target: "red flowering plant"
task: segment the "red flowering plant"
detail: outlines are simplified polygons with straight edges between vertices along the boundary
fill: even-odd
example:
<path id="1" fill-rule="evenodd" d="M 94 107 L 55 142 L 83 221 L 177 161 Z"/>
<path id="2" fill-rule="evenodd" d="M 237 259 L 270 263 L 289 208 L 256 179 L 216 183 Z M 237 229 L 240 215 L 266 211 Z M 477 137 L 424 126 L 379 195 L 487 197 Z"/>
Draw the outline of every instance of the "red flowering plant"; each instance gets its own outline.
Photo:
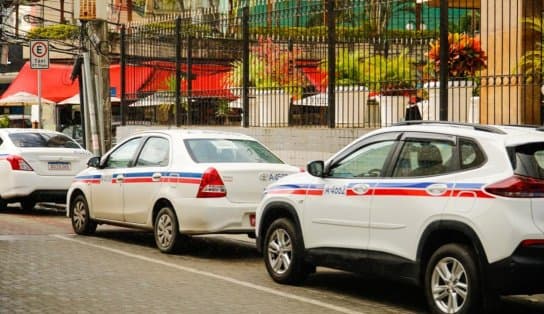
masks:
<path id="1" fill-rule="evenodd" d="M 296 59 L 302 55 L 301 49 L 285 47 L 283 45 L 273 42 L 271 38 L 267 38 L 259 37 L 257 45 L 251 48 L 249 59 L 250 67 L 249 76 L 250 86 L 259 89 L 269 89 L 280 88 L 284 90 L 295 98 L 301 98 L 303 88 L 309 84 L 307 79 L 301 69 L 296 66 Z M 232 63 L 232 69 L 226 79 L 226 85 L 230 87 L 238 87 L 242 86 L 242 61 L 238 60 Z"/>
<path id="2" fill-rule="evenodd" d="M 448 57 L 448 73 L 451 78 L 463 78 L 472 77 L 480 70 L 487 68 L 487 57 L 484 50 L 483 50 L 479 39 L 466 34 L 450 33 L 448 37 L 449 48 Z M 435 41 L 431 46 L 428 53 L 430 65 L 429 65 L 436 74 L 440 71 L 440 41 Z"/>

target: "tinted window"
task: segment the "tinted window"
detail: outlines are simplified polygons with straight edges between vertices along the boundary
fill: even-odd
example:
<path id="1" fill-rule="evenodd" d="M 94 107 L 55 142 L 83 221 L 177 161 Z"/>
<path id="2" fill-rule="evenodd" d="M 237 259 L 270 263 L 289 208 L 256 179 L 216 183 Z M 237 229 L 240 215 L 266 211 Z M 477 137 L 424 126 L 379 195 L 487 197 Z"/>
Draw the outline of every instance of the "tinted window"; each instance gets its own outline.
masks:
<path id="1" fill-rule="evenodd" d="M 109 156 L 105 165 L 106 168 L 121 168 L 128 167 L 130 163 L 133 159 L 142 139 L 143 138 L 134 138 L 122 144 L 112 152 Z"/>
<path id="2" fill-rule="evenodd" d="M 169 141 L 164 138 L 153 137 L 148 139 L 144 145 L 136 163 L 136 166 L 167 166 L 169 162 Z"/>
<path id="3" fill-rule="evenodd" d="M 513 148 L 514 150 L 514 172 L 520 175 L 543 179 L 544 179 L 544 143 L 532 143 L 519 146 Z"/>
<path id="4" fill-rule="evenodd" d="M 9 137 L 15 146 L 20 147 L 46 147 L 69 148 L 80 148 L 80 146 L 70 138 L 66 136 L 61 134 L 51 133 L 39 133 L 41 132 L 30 133 L 24 132 L 26 133 L 15 133 L 9 134 Z"/>
<path id="5" fill-rule="evenodd" d="M 471 141 L 462 139 L 464 140 L 460 140 L 460 163 L 461 169 L 468 169 L 477 167 L 481 165 L 485 161 L 485 157 L 477 144 Z"/>
<path id="6" fill-rule="evenodd" d="M 328 175 L 329 177 L 340 178 L 375 177 L 383 176 L 382 175 L 385 168 L 385 162 L 391 151 L 395 145 L 396 141 L 386 141 L 375 143 L 362 147 L 346 156 L 346 157 L 330 167 Z"/>
<path id="7" fill-rule="evenodd" d="M 235 162 L 262 163 L 284 163 L 259 142 L 248 140 L 214 139 L 190 139 L 185 141 L 187 149 L 195 162 L 218 162 L 222 163 Z"/>
<path id="8" fill-rule="evenodd" d="M 411 140 L 404 143 L 393 172 L 393 177 L 406 177 L 423 176 L 438 175 L 453 171 L 453 165 L 454 163 L 453 156 L 454 147 L 452 142 L 437 141 L 429 140 L 421 141 L 415 140 Z"/>

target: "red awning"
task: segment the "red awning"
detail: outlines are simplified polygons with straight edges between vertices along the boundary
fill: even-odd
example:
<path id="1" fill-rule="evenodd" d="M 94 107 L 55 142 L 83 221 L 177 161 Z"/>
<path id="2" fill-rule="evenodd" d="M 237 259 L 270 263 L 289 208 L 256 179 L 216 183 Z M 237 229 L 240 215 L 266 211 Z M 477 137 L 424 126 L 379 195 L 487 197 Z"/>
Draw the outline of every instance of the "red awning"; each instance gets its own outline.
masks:
<path id="1" fill-rule="evenodd" d="M 319 69 L 319 67 L 302 67 L 303 72 L 311 83 L 315 86 L 316 90 L 320 92 L 325 92 L 327 88 L 327 73 Z"/>
<path id="2" fill-rule="evenodd" d="M 73 83 L 70 79 L 72 69 L 72 65 L 56 64 L 50 64 L 49 69 L 41 69 L 41 82 L 42 86 L 41 91 L 41 97 L 57 102 L 72 96 L 80 91 L 79 90 L 77 79 Z M 37 95 L 38 95 L 38 70 L 32 69 L 30 68 L 30 64 L 27 62 L 21 69 L 19 73 L 7 89 L 2 95 L 2 98 L 9 96 L 22 91 Z"/>

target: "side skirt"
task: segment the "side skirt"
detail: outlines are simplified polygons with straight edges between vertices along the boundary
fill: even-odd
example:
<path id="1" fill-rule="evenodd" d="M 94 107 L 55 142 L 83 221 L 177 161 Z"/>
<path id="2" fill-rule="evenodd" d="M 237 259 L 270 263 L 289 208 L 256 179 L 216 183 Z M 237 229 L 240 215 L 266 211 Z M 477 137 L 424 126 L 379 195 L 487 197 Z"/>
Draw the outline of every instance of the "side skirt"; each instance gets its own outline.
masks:
<path id="1" fill-rule="evenodd" d="M 347 271 L 368 275 L 376 276 L 410 283 L 416 285 L 420 285 L 420 274 L 418 262 L 401 257 L 380 252 L 335 248 L 313 248 L 306 250 L 305 260 L 317 266 L 322 266 Z"/>

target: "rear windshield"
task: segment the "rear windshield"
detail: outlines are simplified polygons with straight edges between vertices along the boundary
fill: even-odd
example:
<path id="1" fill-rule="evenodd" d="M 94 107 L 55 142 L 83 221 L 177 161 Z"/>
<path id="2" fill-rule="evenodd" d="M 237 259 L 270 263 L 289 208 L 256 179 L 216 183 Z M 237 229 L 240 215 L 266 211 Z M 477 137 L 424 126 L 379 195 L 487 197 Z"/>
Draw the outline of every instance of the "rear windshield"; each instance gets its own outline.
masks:
<path id="1" fill-rule="evenodd" d="M 188 150 L 192 158 L 196 162 L 233 163 L 237 162 L 258 163 L 284 163 L 260 143 L 255 141 L 247 140 L 215 139 L 190 139 L 185 141 Z"/>
<path id="2" fill-rule="evenodd" d="M 534 143 L 526 144 L 510 148 L 510 157 L 513 165 L 514 171 L 516 174 L 535 178 L 544 179 L 544 142 L 540 142 L 538 143 Z"/>
<path id="3" fill-rule="evenodd" d="M 68 148 L 80 148 L 80 146 L 70 138 L 62 134 L 51 133 L 35 132 L 26 132 L 22 133 L 15 133 L 9 134 L 9 137 L 15 146 L 20 147 L 30 147 L 34 148 L 45 147 Z"/>

